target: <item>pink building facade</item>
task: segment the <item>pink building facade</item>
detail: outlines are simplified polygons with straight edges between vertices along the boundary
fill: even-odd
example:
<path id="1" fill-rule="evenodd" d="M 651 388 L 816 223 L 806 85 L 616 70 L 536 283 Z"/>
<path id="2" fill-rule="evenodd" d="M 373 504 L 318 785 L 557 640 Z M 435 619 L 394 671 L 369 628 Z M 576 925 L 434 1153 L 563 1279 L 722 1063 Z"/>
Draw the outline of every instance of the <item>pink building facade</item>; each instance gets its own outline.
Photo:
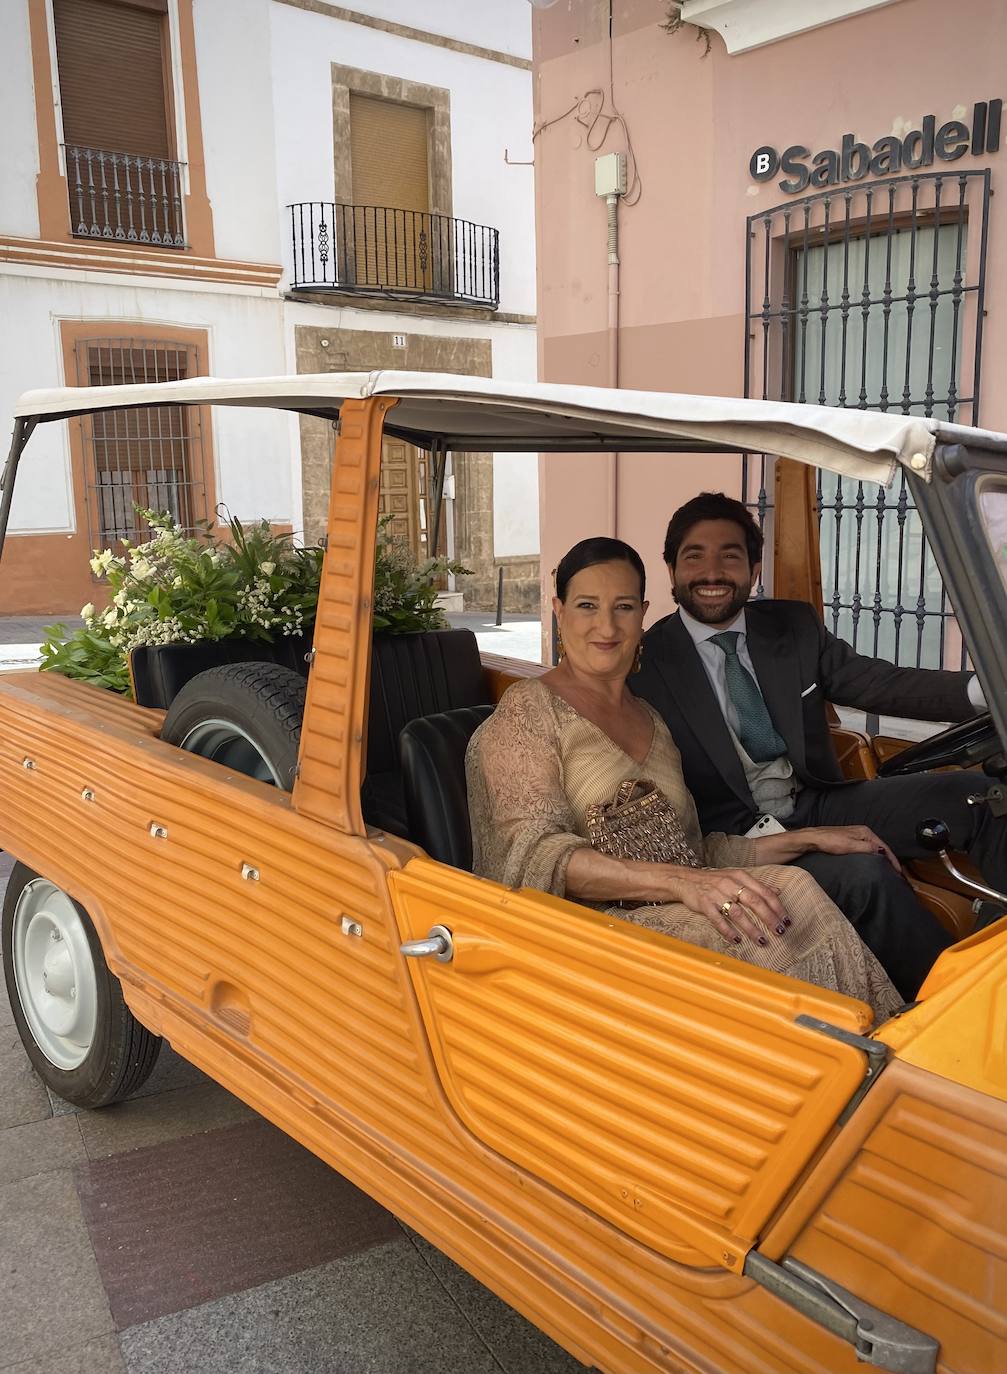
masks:
<path id="1" fill-rule="evenodd" d="M 834 22 L 808 19 L 816 7 L 769 4 L 769 0 L 688 0 L 682 11 L 719 28 L 664 30 L 669 6 L 660 0 L 561 0 L 535 14 L 535 68 L 540 377 L 548 381 L 760 397 L 913 412 L 1006 429 L 1007 399 L 999 378 L 1007 358 L 1007 315 L 1001 307 L 1007 268 L 1007 216 L 998 213 L 997 182 L 1007 184 L 1007 156 L 1003 149 L 1007 10 L 986 0 L 833 0 L 816 8 Z M 823 597 L 827 623 L 862 648 L 912 663 L 958 665 L 961 647 L 950 608 L 906 494 L 825 479 L 819 491 Z M 774 470 L 757 455 L 674 459 L 624 454 L 541 459 L 543 613 L 548 624 L 549 571 L 570 544 L 589 534 L 614 533 L 637 546 L 648 564 L 653 618 L 672 609 L 661 553 L 665 524 L 674 507 L 704 488 L 742 495 L 765 521 L 769 548 L 802 513 L 778 502 Z M 626 152 L 626 191 L 612 203 L 596 192 L 596 157 Z M 802 33 L 778 16 L 797 10 Z"/>

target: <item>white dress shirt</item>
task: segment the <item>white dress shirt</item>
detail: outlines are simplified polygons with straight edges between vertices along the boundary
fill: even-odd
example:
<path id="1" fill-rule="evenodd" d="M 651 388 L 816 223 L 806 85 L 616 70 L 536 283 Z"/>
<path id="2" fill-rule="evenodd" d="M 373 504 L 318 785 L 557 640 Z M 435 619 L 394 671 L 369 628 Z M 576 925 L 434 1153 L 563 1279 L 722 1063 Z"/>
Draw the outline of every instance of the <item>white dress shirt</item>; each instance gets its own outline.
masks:
<path id="1" fill-rule="evenodd" d="M 710 682 L 740 759 L 758 812 L 784 820 L 793 813 L 795 795 L 799 785 L 789 759 L 784 755 L 774 760 L 759 762 L 752 759 L 738 737 L 738 716 L 726 686 L 726 657 L 722 649 L 711 641 L 714 636 L 723 633 L 738 632 L 737 650 L 740 662 L 758 686 L 758 678 L 747 645 L 746 618 L 744 608 L 728 625 L 710 625 L 699 621 L 679 607 L 680 617 L 694 643 Z"/>

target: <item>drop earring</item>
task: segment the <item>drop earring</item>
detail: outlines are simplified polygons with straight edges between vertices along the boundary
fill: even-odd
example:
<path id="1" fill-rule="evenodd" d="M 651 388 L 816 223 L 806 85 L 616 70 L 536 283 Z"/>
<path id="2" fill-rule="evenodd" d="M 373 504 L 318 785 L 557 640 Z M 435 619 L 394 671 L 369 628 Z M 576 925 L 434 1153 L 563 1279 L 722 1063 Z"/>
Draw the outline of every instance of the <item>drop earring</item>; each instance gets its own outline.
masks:
<path id="1" fill-rule="evenodd" d="M 641 670 L 643 655 L 643 642 L 642 637 L 638 644 L 631 669 L 631 673 L 637 673 Z"/>

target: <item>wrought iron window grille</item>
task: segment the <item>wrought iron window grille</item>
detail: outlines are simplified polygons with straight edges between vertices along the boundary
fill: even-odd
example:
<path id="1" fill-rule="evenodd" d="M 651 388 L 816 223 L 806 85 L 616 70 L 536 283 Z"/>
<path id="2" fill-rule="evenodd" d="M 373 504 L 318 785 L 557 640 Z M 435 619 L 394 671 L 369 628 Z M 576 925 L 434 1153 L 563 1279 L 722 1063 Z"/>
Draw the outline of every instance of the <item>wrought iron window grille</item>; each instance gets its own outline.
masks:
<path id="1" fill-rule="evenodd" d="M 73 235 L 77 237 L 144 244 L 166 248 L 186 248 L 183 209 L 183 163 L 166 159 L 65 144 L 64 148 Z"/>
<path id="2" fill-rule="evenodd" d="M 292 288 L 296 290 L 334 290 L 365 295 L 448 301 L 497 307 L 499 303 L 499 231 L 490 227 L 425 211 L 327 202 L 305 202 L 289 204 L 292 252 Z"/>
<path id="3" fill-rule="evenodd" d="M 210 517 L 199 407 L 170 404 L 153 407 L 108 410 L 81 417 L 89 548 L 114 547 L 126 538 L 133 543 L 146 542 L 152 535 L 137 515 L 136 507 L 169 513 L 186 533 L 192 533 Z M 138 338 L 91 338 L 76 344 L 76 368 L 78 385 L 113 385 L 180 380 L 200 374 L 197 350 L 186 343 Z"/>
<path id="4" fill-rule="evenodd" d="M 991 172 L 986 169 L 913 175 L 844 186 L 760 211 L 747 219 L 745 394 L 814 404 L 898 412 L 978 424 Z M 825 611 L 828 627 L 862 651 L 921 666 L 965 666 L 965 649 L 903 474 L 894 490 L 818 473 L 817 498 Z M 764 526 L 772 525 L 771 466 L 762 455 L 745 455 L 742 465 L 743 497 Z"/>

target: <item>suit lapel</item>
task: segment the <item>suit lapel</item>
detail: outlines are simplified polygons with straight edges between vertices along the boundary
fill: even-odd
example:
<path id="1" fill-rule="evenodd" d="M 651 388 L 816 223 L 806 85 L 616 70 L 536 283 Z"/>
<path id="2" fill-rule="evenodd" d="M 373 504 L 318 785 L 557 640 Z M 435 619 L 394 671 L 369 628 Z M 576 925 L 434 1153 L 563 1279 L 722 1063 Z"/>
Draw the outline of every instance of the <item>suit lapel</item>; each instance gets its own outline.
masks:
<path id="1" fill-rule="evenodd" d="M 717 699 L 695 645 L 676 611 L 666 622 L 663 649 L 655 658 L 655 665 L 683 717 L 724 780 L 748 808 L 754 807 L 753 800 L 742 765 Z"/>
<path id="2" fill-rule="evenodd" d="M 773 623 L 770 617 L 759 613 L 759 603 L 750 603 L 746 610 L 746 642 L 762 694 L 776 728 L 786 743 L 788 755 L 796 773 L 800 776 L 806 772 L 806 755 L 801 693 L 800 665 L 797 647 L 788 628 Z"/>

